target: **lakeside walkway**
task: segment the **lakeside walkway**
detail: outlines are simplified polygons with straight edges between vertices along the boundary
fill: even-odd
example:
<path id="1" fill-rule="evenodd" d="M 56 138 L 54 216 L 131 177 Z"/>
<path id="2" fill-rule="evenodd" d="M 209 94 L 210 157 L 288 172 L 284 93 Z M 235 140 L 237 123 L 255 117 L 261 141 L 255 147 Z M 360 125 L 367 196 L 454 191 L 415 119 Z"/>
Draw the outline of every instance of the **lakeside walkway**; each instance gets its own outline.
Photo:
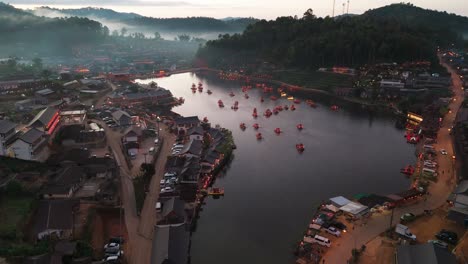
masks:
<path id="1" fill-rule="evenodd" d="M 437 182 L 431 184 L 428 190 L 430 195 L 426 196 L 427 199 L 422 200 L 415 204 L 409 205 L 403 207 L 395 208 L 392 221 L 393 226 L 399 223 L 400 216 L 404 213 L 410 212 L 417 215 L 421 214 L 426 210 L 433 210 L 445 204 L 447 199 L 452 191 L 457 182 L 457 176 L 455 171 L 454 160 L 451 158 L 454 151 L 452 139 L 448 129 L 452 127 L 454 120 L 463 100 L 462 82 L 456 72 L 443 62 L 442 64 L 452 75 L 454 98 L 457 100 L 452 100 L 449 106 L 452 112 L 446 115 L 437 136 L 437 143 L 435 146 L 437 150 L 445 149 L 450 155 L 438 155 L 437 160 L 439 167 L 439 171 L 443 171 L 446 173 L 440 173 Z M 350 231 L 337 240 L 326 253 L 323 257 L 325 263 L 344 264 L 351 258 L 351 252 L 353 248 L 359 248 L 373 239 L 390 227 L 391 211 L 385 211 L 384 213 L 378 214 L 374 214 L 364 223 L 356 223 Z"/>

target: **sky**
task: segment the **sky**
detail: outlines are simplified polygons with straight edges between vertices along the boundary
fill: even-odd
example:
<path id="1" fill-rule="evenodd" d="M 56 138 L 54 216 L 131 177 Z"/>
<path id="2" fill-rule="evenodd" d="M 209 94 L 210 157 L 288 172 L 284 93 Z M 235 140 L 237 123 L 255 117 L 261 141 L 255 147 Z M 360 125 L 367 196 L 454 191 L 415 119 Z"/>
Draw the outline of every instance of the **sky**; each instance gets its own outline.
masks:
<path id="1" fill-rule="evenodd" d="M 343 4 L 348 0 L 96 0 L 1 0 L 20 8 L 31 8 L 46 5 L 59 8 L 75 8 L 91 6 L 109 8 L 123 12 L 134 12 L 142 15 L 156 17 L 172 17 L 205 16 L 218 18 L 231 17 L 252 17 L 268 19 L 273 19 L 279 16 L 292 16 L 296 15 L 301 16 L 308 8 L 312 8 L 317 16 L 331 16 L 333 7 L 333 1 L 336 1 L 335 8 L 335 14 L 342 14 L 343 10 Z M 468 1 L 466 0 L 393 0 L 350 0 L 349 13 L 359 14 L 369 9 L 377 8 L 383 6 L 393 3 L 408 2 L 420 7 L 453 13 L 460 15 L 468 16 Z"/>

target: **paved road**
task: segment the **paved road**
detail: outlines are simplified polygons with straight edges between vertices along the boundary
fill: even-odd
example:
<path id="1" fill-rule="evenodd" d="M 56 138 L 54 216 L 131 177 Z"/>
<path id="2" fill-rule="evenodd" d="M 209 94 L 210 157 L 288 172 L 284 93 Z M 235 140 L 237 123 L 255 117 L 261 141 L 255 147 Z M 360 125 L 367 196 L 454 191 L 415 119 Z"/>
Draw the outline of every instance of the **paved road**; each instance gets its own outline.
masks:
<path id="1" fill-rule="evenodd" d="M 175 135 L 168 133 L 165 125 L 161 125 L 162 130 L 160 130 L 160 138 L 164 138 L 155 166 L 155 174 L 152 178 L 147 196 L 146 196 L 143 208 L 141 212 L 139 225 L 137 230 L 140 235 L 145 239 L 145 243 L 139 244 L 135 249 L 132 261 L 134 263 L 150 263 L 154 227 L 156 223 L 156 217 L 155 204 L 159 198 L 160 190 L 160 181 L 163 177 L 168 156 L 170 152 L 172 145 L 175 141 Z"/>
<path id="2" fill-rule="evenodd" d="M 449 71 L 452 75 L 453 83 L 453 89 L 456 100 L 451 102 L 449 107 L 453 111 L 445 117 L 437 138 L 438 143 L 435 146 L 437 150 L 446 149 L 449 155 L 438 155 L 437 158 L 440 172 L 445 171 L 439 175 L 439 180 L 431 185 L 428 190 L 430 194 L 427 198 L 427 200 L 423 199 L 418 203 L 395 209 L 392 223 L 394 225 L 399 222 L 399 218 L 403 213 L 410 212 L 417 214 L 421 214 L 427 209 L 434 209 L 439 207 L 444 204 L 456 183 L 456 180 L 452 156 L 454 152 L 451 137 L 448 130 L 452 125 L 455 119 L 456 114 L 461 105 L 463 98 L 462 82 L 460 80 L 458 75 L 447 65 L 443 64 Z M 346 263 L 351 256 L 352 249 L 356 247 L 359 248 L 364 244 L 368 242 L 390 227 L 391 212 L 385 212 L 381 214 L 375 214 L 368 219 L 365 223 L 356 223 L 354 229 L 337 240 L 327 252 L 324 256 L 325 263 L 330 263 L 337 264 Z"/>

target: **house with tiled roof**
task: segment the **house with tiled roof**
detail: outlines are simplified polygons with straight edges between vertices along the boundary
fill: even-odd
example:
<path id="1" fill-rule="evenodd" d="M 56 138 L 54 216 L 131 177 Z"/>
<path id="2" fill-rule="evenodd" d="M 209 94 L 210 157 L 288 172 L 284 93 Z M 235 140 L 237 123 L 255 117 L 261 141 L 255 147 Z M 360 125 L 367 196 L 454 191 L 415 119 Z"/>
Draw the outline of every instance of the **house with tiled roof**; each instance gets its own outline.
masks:
<path id="1" fill-rule="evenodd" d="M 0 120 L 0 156 L 3 156 L 7 155 L 7 147 L 9 143 L 10 140 L 15 136 L 16 132 L 16 124 L 8 120 Z"/>
<path id="2" fill-rule="evenodd" d="M 17 139 L 10 145 L 9 149 L 15 158 L 26 160 L 35 160 L 37 156 L 40 152 L 47 142 L 44 132 L 35 128 L 31 128 Z"/>

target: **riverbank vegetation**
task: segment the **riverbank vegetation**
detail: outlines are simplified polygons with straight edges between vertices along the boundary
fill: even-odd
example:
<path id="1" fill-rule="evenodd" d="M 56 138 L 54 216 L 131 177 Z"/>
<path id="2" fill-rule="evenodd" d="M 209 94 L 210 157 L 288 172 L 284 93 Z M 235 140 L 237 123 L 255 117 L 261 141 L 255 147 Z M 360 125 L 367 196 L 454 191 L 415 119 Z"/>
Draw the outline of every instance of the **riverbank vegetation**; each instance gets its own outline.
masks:
<path id="1" fill-rule="evenodd" d="M 307 88 L 311 88 L 328 91 L 338 87 L 353 87 L 353 76 L 349 75 L 342 74 L 338 74 L 326 72 L 310 71 L 300 71 L 292 70 L 290 71 L 276 71 L 272 73 L 272 78 L 279 81 L 294 85 L 301 86 Z"/>

